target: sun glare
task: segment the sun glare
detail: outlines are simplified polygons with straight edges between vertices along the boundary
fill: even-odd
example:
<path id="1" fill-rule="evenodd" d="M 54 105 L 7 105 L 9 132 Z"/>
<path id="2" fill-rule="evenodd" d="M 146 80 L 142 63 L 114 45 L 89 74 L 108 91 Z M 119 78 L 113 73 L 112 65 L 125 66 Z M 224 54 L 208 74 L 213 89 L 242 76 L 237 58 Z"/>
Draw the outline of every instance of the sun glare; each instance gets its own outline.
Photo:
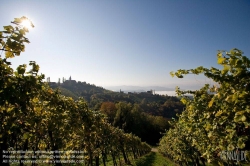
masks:
<path id="1" fill-rule="evenodd" d="M 22 21 L 21 25 L 26 28 L 31 29 L 32 28 L 32 24 L 30 20 L 26 19 Z"/>

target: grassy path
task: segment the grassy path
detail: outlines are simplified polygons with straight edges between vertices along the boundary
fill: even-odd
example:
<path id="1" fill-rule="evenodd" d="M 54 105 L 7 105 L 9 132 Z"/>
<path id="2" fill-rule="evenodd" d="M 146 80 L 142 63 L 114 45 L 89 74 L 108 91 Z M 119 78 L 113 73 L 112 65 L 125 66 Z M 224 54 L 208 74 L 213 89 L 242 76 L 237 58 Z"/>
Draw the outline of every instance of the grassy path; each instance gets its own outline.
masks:
<path id="1" fill-rule="evenodd" d="M 159 151 L 155 148 L 153 148 L 151 153 L 148 154 L 134 161 L 133 161 L 132 165 L 135 166 L 176 166 L 176 164 L 166 158 L 156 151 Z"/>

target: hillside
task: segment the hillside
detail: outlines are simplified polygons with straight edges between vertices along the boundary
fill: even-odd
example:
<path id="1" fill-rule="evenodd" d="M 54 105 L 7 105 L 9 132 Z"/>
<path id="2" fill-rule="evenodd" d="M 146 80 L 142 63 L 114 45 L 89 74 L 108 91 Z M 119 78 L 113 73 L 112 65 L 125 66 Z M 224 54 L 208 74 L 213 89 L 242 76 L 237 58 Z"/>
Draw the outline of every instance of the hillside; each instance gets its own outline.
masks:
<path id="1" fill-rule="evenodd" d="M 176 118 L 176 114 L 182 112 L 183 106 L 178 98 L 174 97 L 153 94 L 152 91 L 142 92 L 138 93 L 134 92 L 125 93 L 121 91 L 119 92 L 114 92 L 95 85 L 73 80 L 66 80 L 62 83 L 49 82 L 49 85 L 54 89 L 59 89 L 63 95 L 71 97 L 76 101 L 79 97 L 83 97 L 87 102 L 91 110 L 104 113 L 109 123 L 116 127 L 123 129 L 127 133 L 132 133 L 139 137 L 144 141 L 152 145 L 156 145 L 159 141 L 162 136 L 161 133 L 165 132 L 165 130 L 169 128 L 169 119 Z"/>
<path id="2" fill-rule="evenodd" d="M 183 105 L 177 97 L 167 96 L 162 95 L 154 94 L 150 91 L 144 92 L 131 92 L 125 93 L 122 91 L 118 92 L 114 92 L 110 90 L 105 89 L 102 87 L 87 83 L 73 80 L 67 80 L 62 83 L 49 82 L 51 88 L 55 89 L 59 88 L 63 95 L 71 97 L 75 100 L 79 97 L 83 97 L 88 103 L 90 108 L 94 110 L 100 110 L 101 104 L 102 103 L 107 101 L 116 103 L 121 102 L 125 102 L 133 104 L 139 104 L 143 109 L 147 113 L 151 115 L 160 116 L 171 119 L 171 118 L 176 117 L 176 113 L 180 113 L 183 109 Z"/>

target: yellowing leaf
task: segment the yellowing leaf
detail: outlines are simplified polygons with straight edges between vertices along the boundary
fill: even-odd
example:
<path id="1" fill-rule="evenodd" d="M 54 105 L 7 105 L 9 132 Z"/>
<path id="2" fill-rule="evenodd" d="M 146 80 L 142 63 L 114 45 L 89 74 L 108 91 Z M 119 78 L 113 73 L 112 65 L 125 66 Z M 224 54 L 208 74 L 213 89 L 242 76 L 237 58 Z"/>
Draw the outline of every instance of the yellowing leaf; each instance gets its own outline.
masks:
<path id="1" fill-rule="evenodd" d="M 38 98 L 34 98 L 33 101 L 34 102 L 36 103 L 40 100 Z"/>
<path id="2" fill-rule="evenodd" d="M 14 54 L 10 51 L 6 51 L 5 53 L 5 57 L 8 58 L 13 58 L 14 56 Z"/>
<path id="3" fill-rule="evenodd" d="M 213 97 L 212 99 L 209 103 L 208 106 L 209 108 L 213 105 L 214 99 Z"/>
<path id="4" fill-rule="evenodd" d="M 218 64 L 222 64 L 225 60 L 225 58 L 219 57 L 217 62 Z"/>
<path id="5" fill-rule="evenodd" d="M 181 101 L 184 105 L 185 104 L 187 103 L 187 100 L 184 98 L 182 98 Z"/>
<path id="6" fill-rule="evenodd" d="M 224 75 L 229 71 L 230 67 L 229 65 L 224 65 L 224 69 L 220 72 Z"/>
<path id="7" fill-rule="evenodd" d="M 235 66 L 236 64 L 236 59 L 230 59 L 230 65 Z"/>
<path id="8" fill-rule="evenodd" d="M 245 111 L 239 111 L 238 113 L 237 111 L 235 115 L 243 115 Z"/>
<path id="9" fill-rule="evenodd" d="M 236 122 L 241 122 L 239 121 L 245 122 L 246 120 L 246 116 L 244 115 L 238 115 L 236 114 L 234 118 L 235 123 Z"/>
<path id="10" fill-rule="evenodd" d="M 223 54 L 220 52 L 217 54 L 217 57 L 222 57 Z"/>
<path id="11" fill-rule="evenodd" d="M 224 111 L 220 110 L 214 115 L 217 117 L 221 116 L 221 115 L 223 112 Z"/>
<path id="12" fill-rule="evenodd" d="M 170 74 L 173 78 L 175 74 L 172 72 L 170 72 Z"/>
<path id="13" fill-rule="evenodd" d="M 232 101 L 232 95 L 229 95 L 225 100 L 225 101 L 230 102 Z"/>
<path id="14" fill-rule="evenodd" d="M 54 92 L 50 89 L 49 88 L 48 93 L 52 94 Z"/>
<path id="15" fill-rule="evenodd" d="M 246 121 L 246 116 L 244 115 L 241 116 L 241 121 L 244 122 Z"/>

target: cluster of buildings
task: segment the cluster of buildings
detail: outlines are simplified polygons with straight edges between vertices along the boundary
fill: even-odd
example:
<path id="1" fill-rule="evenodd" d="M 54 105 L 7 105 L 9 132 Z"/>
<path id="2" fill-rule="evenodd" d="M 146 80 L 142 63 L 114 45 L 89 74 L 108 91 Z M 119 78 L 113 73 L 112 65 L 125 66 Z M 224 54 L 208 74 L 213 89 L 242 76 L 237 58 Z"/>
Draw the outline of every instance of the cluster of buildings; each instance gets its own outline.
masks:
<path id="1" fill-rule="evenodd" d="M 76 80 L 72 80 L 71 75 L 67 81 L 66 78 L 63 77 L 62 79 L 62 83 L 60 78 L 59 77 L 58 82 L 52 82 L 50 81 L 50 77 L 47 77 L 46 80 L 50 85 L 58 85 L 56 84 L 60 85 L 61 83 L 66 84 L 76 83 Z"/>

